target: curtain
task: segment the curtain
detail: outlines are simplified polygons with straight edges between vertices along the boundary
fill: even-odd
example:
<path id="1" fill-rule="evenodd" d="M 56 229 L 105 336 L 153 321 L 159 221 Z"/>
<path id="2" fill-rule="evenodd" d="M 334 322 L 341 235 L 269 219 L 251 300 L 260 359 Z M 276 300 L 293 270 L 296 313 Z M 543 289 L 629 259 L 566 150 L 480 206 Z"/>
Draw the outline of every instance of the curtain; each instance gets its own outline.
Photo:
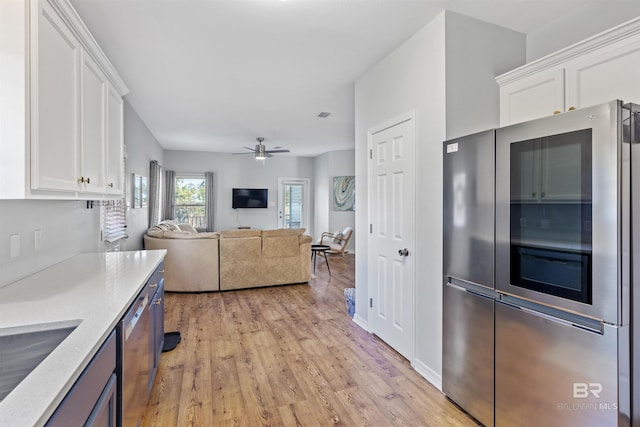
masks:
<path id="1" fill-rule="evenodd" d="M 163 215 L 164 219 L 174 219 L 174 213 L 175 191 L 175 171 L 167 170 L 165 173 L 165 182 L 164 213 Z"/>
<path id="2" fill-rule="evenodd" d="M 153 160 L 150 163 L 149 195 L 149 227 L 153 226 L 159 223 L 161 219 L 162 209 L 162 166 L 157 161 Z"/>
<path id="3" fill-rule="evenodd" d="M 205 212 L 207 228 L 205 229 L 208 231 L 214 231 L 214 217 L 215 183 L 215 176 L 213 172 L 205 172 L 205 190 L 206 194 L 205 199 Z"/>

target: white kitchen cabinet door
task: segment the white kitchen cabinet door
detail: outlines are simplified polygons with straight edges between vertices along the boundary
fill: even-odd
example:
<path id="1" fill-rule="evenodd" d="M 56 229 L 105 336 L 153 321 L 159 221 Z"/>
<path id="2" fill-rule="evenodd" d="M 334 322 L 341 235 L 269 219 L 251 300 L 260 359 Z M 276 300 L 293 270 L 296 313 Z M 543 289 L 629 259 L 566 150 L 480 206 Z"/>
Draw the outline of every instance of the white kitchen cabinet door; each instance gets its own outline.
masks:
<path id="1" fill-rule="evenodd" d="M 79 96 L 80 46 L 78 41 L 57 14 L 46 1 L 38 4 L 38 18 L 37 32 L 32 35 L 32 51 L 36 52 L 32 66 L 32 84 L 31 101 L 32 105 L 31 128 L 31 188 L 35 190 L 49 190 L 78 191 L 79 153 L 79 115 L 80 101 Z"/>
<path id="2" fill-rule="evenodd" d="M 579 108 L 592 106 L 618 99 L 628 102 L 640 102 L 640 83 L 637 82 L 640 75 L 640 34 L 633 37 L 592 52 L 581 59 L 570 63 L 567 67 L 567 105 Z"/>
<path id="3" fill-rule="evenodd" d="M 124 186 L 123 153 L 123 100 L 119 93 L 110 85 L 107 98 L 107 133 L 106 160 L 107 180 L 106 178 L 107 192 L 110 194 L 123 194 Z"/>
<path id="4" fill-rule="evenodd" d="M 500 89 L 500 125 L 504 126 L 551 115 L 557 111 L 564 112 L 564 69 L 554 69 L 546 72 L 537 73 L 504 85 Z"/>
<path id="5" fill-rule="evenodd" d="M 80 176 L 82 191 L 86 192 L 101 193 L 106 193 L 105 174 L 106 105 L 106 96 L 107 84 L 106 77 L 95 62 L 87 53 L 82 52 L 82 88 L 81 93 L 82 105 L 81 128 L 81 172 Z"/>

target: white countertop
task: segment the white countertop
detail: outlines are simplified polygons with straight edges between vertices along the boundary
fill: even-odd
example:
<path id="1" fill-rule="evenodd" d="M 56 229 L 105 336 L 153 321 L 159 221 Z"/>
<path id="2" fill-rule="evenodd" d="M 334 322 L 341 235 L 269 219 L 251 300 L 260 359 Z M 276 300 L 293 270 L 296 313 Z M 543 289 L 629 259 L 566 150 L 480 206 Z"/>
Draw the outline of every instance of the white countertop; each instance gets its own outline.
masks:
<path id="1" fill-rule="evenodd" d="M 73 321 L 80 321 L 79 326 L 14 389 L 0 403 L 0 426 L 40 426 L 45 424 L 113 329 L 166 254 L 164 250 L 81 254 L 0 289 L 0 328 Z"/>

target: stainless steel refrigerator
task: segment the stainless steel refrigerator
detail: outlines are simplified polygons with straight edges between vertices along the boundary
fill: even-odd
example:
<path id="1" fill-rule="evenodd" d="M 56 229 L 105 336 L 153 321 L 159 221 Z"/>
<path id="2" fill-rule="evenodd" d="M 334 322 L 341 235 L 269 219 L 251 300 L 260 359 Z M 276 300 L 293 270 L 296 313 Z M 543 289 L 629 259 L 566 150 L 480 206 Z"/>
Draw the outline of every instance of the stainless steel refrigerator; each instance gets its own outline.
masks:
<path id="1" fill-rule="evenodd" d="M 471 415 L 486 426 L 494 426 L 494 311 L 496 294 L 494 283 L 495 131 L 491 130 L 444 142 L 443 150 L 443 203 L 443 366 L 442 381 L 445 394 Z"/>

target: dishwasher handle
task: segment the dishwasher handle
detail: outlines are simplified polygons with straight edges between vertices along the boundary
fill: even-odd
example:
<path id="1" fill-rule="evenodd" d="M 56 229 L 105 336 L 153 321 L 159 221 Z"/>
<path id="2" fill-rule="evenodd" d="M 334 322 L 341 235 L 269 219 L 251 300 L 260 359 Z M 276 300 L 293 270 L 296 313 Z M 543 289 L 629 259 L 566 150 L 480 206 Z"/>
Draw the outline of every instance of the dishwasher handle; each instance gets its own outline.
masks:
<path id="1" fill-rule="evenodd" d="M 149 302 L 149 296 L 146 294 L 138 306 L 134 314 L 130 320 L 125 324 L 125 342 L 129 338 L 139 320 L 144 312 L 144 308 L 145 309 Z"/>

